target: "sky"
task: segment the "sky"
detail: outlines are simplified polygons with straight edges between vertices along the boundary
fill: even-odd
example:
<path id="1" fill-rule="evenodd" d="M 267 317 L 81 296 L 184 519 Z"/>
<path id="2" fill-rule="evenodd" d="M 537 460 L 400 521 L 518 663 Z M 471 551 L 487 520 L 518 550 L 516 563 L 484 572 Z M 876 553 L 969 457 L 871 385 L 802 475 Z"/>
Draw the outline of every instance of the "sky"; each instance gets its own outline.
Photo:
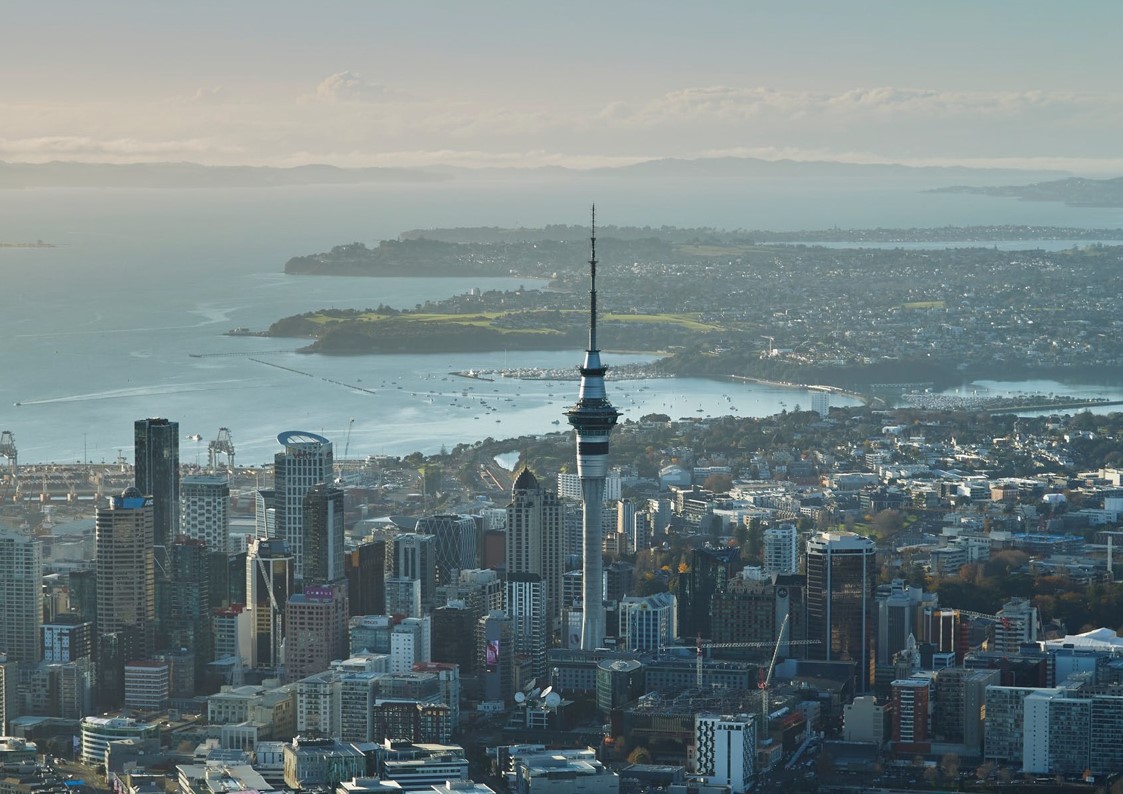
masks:
<path id="1" fill-rule="evenodd" d="M 1123 175 L 1123 94 L 1116 83 L 1123 72 L 1123 2 L 1100 0 L 1071 4 L 1033 0 L 942 1 L 938 3 L 771 0 L 699 3 L 619 0 L 588 2 L 361 0 L 193 2 L 19 1 L 5 5 L 5 41 L 0 50 L 0 161 L 193 162 L 209 164 L 383 166 L 602 166 L 669 157 L 745 156 L 852 161 L 1048 167 L 1106 176 Z"/>

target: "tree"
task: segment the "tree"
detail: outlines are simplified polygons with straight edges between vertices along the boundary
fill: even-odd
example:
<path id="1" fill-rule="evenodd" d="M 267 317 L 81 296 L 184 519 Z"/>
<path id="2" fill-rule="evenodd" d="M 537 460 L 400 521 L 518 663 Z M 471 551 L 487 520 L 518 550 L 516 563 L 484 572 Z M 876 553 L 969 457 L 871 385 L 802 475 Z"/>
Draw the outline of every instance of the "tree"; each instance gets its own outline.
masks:
<path id="1" fill-rule="evenodd" d="M 940 771 L 946 778 L 953 779 L 958 776 L 960 765 L 960 758 L 957 754 L 949 752 L 944 754 L 941 758 L 939 766 Z"/>
<path id="2" fill-rule="evenodd" d="M 875 514 L 871 521 L 871 529 L 878 537 L 883 538 L 889 537 L 900 531 L 904 525 L 904 517 L 901 511 L 893 509 L 884 509 Z"/>
<path id="3" fill-rule="evenodd" d="M 732 484 L 732 479 L 730 475 L 719 473 L 708 475 L 703 484 L 704 488 L 716 494 L 728 492 Z"/>
<path id="4" fill-rule="evenodd" d="M 630 764 L 651 764 L 653 759 L 649 750 L 646 746 L 640 745 L 633 749 L 626 759 Z"/>

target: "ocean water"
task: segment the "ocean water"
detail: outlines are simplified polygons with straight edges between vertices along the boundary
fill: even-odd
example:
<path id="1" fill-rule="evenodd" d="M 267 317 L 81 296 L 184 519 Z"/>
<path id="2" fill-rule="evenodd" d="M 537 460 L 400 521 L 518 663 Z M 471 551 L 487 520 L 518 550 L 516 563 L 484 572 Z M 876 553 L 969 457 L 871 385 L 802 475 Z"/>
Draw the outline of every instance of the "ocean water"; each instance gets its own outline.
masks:
<path id="1" fill-rule="evenodd" d="M 0 249 L 0 429 L 14 432 L 22 462 L 131 459 L 132 421 L 150 415 L 180 421 L 184 462 L 206 461 L 206 443 L 222 425 L 231 429 L 240 465 L 271 460 L 277 433 L 291 428 L 322 432 L 335 440 L 338 455 L 401 454 L 480 440 L 564 429 L 561 411 L 575 399 L 576 382 L 474 381 L 448 375 L 452 371 L 510 366 L 576 367 L 581 351 L 408 356 L 325 357 L 296 354 L 297 340 L 224 337 L 223 332 L 240 325 L 260 329 L 279 317 L 322 307 L 361 308 L 384 303 L 402 308 L 476 288 L 534 286 L 533 281 L 502 279 L 366 279 L 284 276 L 286 258 L 357 240 L 373 243 L 408 228 L 439 226 L 529 226 L 582 222 L 594 198 L 606 223 L 780 229 L 997 223 L 1033 223 L 1092 227 L 1122 225 L 1118 211 L 1082 209 L 882 187 L 821 186 L 700 182 L 684 184 L 544 177 L 537 181 L 484 180 L 439 184 L 216 190 L 0 190 L 0 242 L 48 241 L 57 248 Z M 701 379 L 610 381 L 610 396 L 630 419 L 655 411 L 678 416 L 765 415 L 810 404 L 809 395 L 792 390 Z M 644 356 L 605 354 L 607 364 L 647 360 Z M 202 443 L 185 439 L 199 432 Z"/>

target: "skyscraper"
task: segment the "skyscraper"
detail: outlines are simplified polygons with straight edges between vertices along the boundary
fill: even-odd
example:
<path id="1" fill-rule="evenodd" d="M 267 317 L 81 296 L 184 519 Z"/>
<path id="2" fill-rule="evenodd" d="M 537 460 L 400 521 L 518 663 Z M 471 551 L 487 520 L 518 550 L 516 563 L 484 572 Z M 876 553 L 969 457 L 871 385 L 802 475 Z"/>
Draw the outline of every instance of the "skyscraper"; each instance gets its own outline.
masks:
<path id="1" fill-rule="evenodd" d="M 153 497 L 153 546 L 167 546 L 178 532 L 180 509 L 179 450 L 179 424 L 164 418 L 139 419 L 134 423 L 135 467 L 135 485 L 142 495 Z"/>
<path id="2" fill-rule="evenodd" d="M 576 434 L 578 474 L 581 480 L 583 508 L 582 536 L 583 540 L 583 605 L 581 649 L 593 650 L 603 642 L 606 627 L 603 600 L 602 563 L 603 531 L 603 503 L 608 464 L 609 435 L 620 415 L 607 399 L 604 384 L 606 369 L 601 362 L 596 336 L 596 288 L 595 207 L 591 237 L 589 342 L 583 364 L 580 368 L 581 380 L 577 403 L 565 413 Z"/>
<path id="3" fill-rule="evenodd" d="M 155 564 L 153 538 L 153 497 L 144 495 L 135 487 L 129 487 L 120 496 L 110 497 L 108 507 L 98 507 L 95 517 L 97 632 L 96 652 L 97 700 L 103 710 L 117 708 L 124 699 L 124 667 L 127 662 L 150 657 L 154 649 L 156 623 Z"/>
<path id="4" fill-rule="evenodd" d="M 515 655 L 529 658 L 534 676 L 543 681 L 546 673 L 546 651 L 548 640 L 548 626 L 544 586 L 540 575 L 529 573 L 509 573 L 506 582 L 506 612 L 511 620 Z"/>
<path id="5" fill-rule="evenodd" d="M 810 646 L 809 656 L 832 661 L 850 661 L 855 664 L 856 690 L 865 693 L 871 684 L 874 659 L 875 590 L 877 575 L 875 543 L 870 539 L 850 532 L 821 532 L 811 537 L 807 544 L 807 592 L 808 638 L 820 640 L 820 644 Z"/>
<path id="6" fill-rule="evenodd" d="M 332 477 L 333 453 L 332 443 L 327 439 L 313 433 L 298 431 L 287 431 L 278 435 L 278 442 L 284 446 L 284 451 L 275 455 L 275 517 L 277 537 L 284 539 L 294 562 L 294 577 L 298 583 L 304 581 L 304 497 L 315 485 L 330 482 Z"/>
<path id="7" fill-rule="evenodd" d="M 344 531 L 344 495 L 343 490 L 321 483 L 312 487 L 305 495 L 303 507 L 303 537 L 305 582 L 320 584 L 335 583 L 345 578 Z"/>
<path id="8" fill-rule="evenodd" d="M 0 652 L 5 652 L 10 660 L 19 661 L 30 667 L 39 662 L 41 650 L 40 629 L 42 621 L 41 589 L 42 585 L 42 542 L 23 533 L 0 529 Z"/>
<path id="9" fill-rule="evenodd" d="M 122 633 L 125 661 L 148 657 L 154 651 L 155 609 L 155 580 L 153 547 L 154 525 L 154 497 L 143 495 L 138 488 L 127 488 L 120 496 L 110 498 L 108 507 L 97 509 L 95 523 L 97 585 L 97 632 L 100 638 L 112 633 Z"/>
<path id="10" fill-rule="evenodd" d="M 507 505 L 507 537 L 505 555 L 506 572 L 508 577 L 513 574 L 536 574 L 541 577 L 545 592 L 545 606 L 549 627 L 556 626 L 560 619 L 562 598 L 561 587 L 564 562 L 563 505 L 552 491 L 542 488 L 538 480 L 529 470 L 524 468 L 513 483 L 511 502 Z"/>
<path id="11" fill-rule="evenodd" d="M 437 571 L 435 536 L 415 533 L 402 533 L 394 538 L 394 557 L 393 572 L 395 577 L 418 580 L 420 584 L 420 600 L 423 613 L 430 611 L 434 605 Z"/>
<path id="12" fill-rule="evenodd" d="M 458 571 L 478 568 L 480 564 L 480 549 L 483 533 L 474 516 L 469 515 L 442 514 L 419 518 L 416 524 L 415 533 L 434 536 L 436 545 L 435 554 L 439 583 L 446 584 L 455 580 Z"/>
<path id="13" fill-rule="evenodd" d="M 679 573 L 678 612 L 678 628 L 680 637 L 691 637 L 698 635 L 708 638 L 713 638 L 711 605 L 716 593 L 723 591 L 736 576 L 740 567 L 740 547 L 707 547 L 692 549 L 688 571 Z"/>
<path id="14" fill-rule="evenodd" d="M 246 603 L 252 614 L 251 623 L 251 644 L 250 665 L 254 668 L 275 668 L 280 664 L 282 643 L 284 636 L 284 609 L 289 596 L 293 591 L 292 557 L 282 539 L 257 539 L 251 541 L 246 561 Z"/>

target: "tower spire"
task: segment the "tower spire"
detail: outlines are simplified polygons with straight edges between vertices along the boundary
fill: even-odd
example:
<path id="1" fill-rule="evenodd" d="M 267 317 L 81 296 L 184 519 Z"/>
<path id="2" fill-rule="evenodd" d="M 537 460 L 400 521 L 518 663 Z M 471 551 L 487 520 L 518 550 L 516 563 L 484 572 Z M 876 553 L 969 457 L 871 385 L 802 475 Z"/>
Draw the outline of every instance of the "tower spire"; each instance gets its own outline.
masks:
<path id="1" fill-rule="evenodd" d="M 606 634 L 605 625 L 602 557 L 603 537 L 602 517 L 609 448 L 609 435 L 620 415 L 607 399 L 604 383 L 606 369 L 601 361 L 596 338 L 597 307 L 596 302 L 596 233 L 594 204 L 591 229 L 589 346 L 579 371 L 581 376 L 578 400 L 565 414 L 575 431 L 577 446 L 577 467 L 582 489 L 583 510 L 582 627 L 580 643 L 582 649 L 590 650 L 600 647 Z"/>
<path id="2" fill-rule="evenodd" d="M 589 333 L 589 351 L 598 351 L 596 336 L 597 304 L 596 279 L 596 269 L 598 262 L 596 256 L 596 218 L 595 203 L 592 207 L 591 235 L 590 239 L 591 247 L 591 255 L 588 263 L 590 267 L 590 310 Z"/>

